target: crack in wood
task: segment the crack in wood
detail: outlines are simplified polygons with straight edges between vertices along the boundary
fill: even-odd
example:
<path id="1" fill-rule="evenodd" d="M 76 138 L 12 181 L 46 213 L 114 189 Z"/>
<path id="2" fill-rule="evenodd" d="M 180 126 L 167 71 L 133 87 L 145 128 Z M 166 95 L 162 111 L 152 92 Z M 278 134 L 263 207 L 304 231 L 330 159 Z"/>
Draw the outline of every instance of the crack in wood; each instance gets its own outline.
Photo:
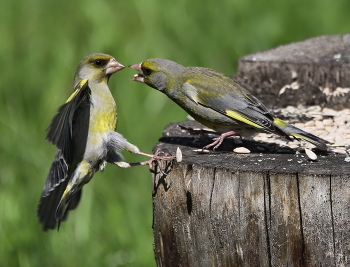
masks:
<path id="1" fill-rule="evenodd" d="M 264 199 L 264 205 L 265 221 L 266 233 L 267 245 L 268 259 L 269 263 L 269 267 L 273 266 L 272 265 L 272 261 L 271 250 L 270 245 L 271 247 L 269 230 L 270 228 L 272 223 L 271 222 L 271 187 L 269 173 L 268 171 L 264 180 L 264 190 L 266 193 Z"/>
<path id="2" fill-rule="evenodd" d="M 335 241 L 335 236 L 334 219 L 333 208 L 332 185 L 332 177 L 330 174 L 329 179 L 330 196 L 330 207 L 331 219 L 332 231 L 333 245 L 333 249 L 334 253 L 336 252 Z M 336 257 L 334 257 L 334 264 L 336 264 Z"/>
<path id="3" fill-rule="evenodd" d="M 300 188 L 299 176 L 300 175 L 296 174 L 296 180 L 298 196 L 298 203 L 299 217 L 300 225 L 302 246 L 301 250 L 302 252 L 301 257 L 302 255 L 302 262 L 305 263 L 305 241 L 303 229 L 303 225 L 302 210 L 301 205 Z"/>

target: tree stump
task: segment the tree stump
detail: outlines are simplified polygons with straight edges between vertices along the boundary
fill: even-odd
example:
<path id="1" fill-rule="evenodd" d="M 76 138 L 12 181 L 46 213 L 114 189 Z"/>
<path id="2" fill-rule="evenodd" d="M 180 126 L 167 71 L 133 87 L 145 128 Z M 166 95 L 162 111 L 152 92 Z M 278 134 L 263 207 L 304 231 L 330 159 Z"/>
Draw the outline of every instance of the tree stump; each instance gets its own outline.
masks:
<path id="1" fill-rule="evenodd" d="M 350 162 L 345 161 L 346 155 L 333 153 L 318 153 L 317 161 L 312 161 L 304 154 L 291 149 L 282 153 L 277 150 L 266 150 L 262 154 L 258 147 L 268 146 L 268 143 L 236 138 L 226 139 L 218 150 L 201 153 L 195 150 L 208 144 L 210 140 L 191 135 L 176 126 L 202 127 L 194 120 L 170 124 L 164 129 L 163 136 L 156 145 L 154 149 L 175 155 L 178 146 L 182 152 L 183 158 L 182 162 L 161 163 L 156 167 L 157 173 L 153 175 L 154 249 L 157 266 L 296 266 L 350 266 Z M 273 85 L 279 84 L 279 89 L 271 89 L 267 94 L 275 94 L 275 98 L 266 98 L 263 103 L 269 106 L 280 106 L 281 102 L 274 99 L 287 97 L 290 92 L 277 96 L 283 86 L 280 82 L 277 75 Z M 261 71 L 257 60 L 249 63 L 255 65 L 256 70 L 248 67 L 249 73 L 238 70 L 240 77 L 250 77 L 254 71 Z M 313 104 L 323 105 L 319 101 L 328 100 L 327 105 L 343 103 L 334 97 L 328 98 L 316 97 Z M 242 146 L 251 150 L 250 154 L 237 154 L 232 152 L 236 146 Z M 297 93 L 302 102 L 309 87 L 305 79 L 304 93 Z M 316 68 L 312 67 L 314 72 L 313 77 L 318 77 Z M 277 62 L 272 63 L 277 72 L 278 66 Z M 346 88 L 347 85 L 337 84 L 337 87 Z M 349 109 L 349 101 L 342 106 Z M 303 69 L 300 62 L 297 72 Z M 261 64 L 267 66 L 265 59 Z M 255 92 L 256 97 L 261 97 Z"/>
<path id="2" fill-rule="evenodd" d="M 238 63 L 238 70 L 235 79 L 270 108 L 283 107 L 289 105 L 296 106 L 300 104 L 305 106 L 316 105 L 323 107 L 330 107 L 337 110 L 349 108 L 350 96 L 350 34 L 338 35 L 316 37 L 303 41 L 282 46 L 269 50 L 245 56 L 240 59 Z"/>

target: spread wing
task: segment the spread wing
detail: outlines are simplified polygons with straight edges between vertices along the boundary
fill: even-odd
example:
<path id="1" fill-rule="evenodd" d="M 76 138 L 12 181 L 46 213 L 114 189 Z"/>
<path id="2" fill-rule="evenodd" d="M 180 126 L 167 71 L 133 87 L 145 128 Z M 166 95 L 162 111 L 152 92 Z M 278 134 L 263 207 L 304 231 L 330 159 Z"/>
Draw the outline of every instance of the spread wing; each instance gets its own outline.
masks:
<path id="1" fill-rule="evenodd" d="M 48 128 L 48 133 L 46 138 L 55 145 L 61 150 L 64 158 L 69 165 L 72 160 L 72 129 L 74 114 L 77 109 L 78 109 L 79 105 L 87 100 L 90 102 L 91 91 L 88 85 L 88 79 L 84 79 L 79 82 L 75 87 L 73 94 L 69 97 L 65 104 L 60 107 L 57 113 L 52 120 L 52 121 Z"/>
<path id="2" fill-rule="evenodd" d="M 84 79 L 75 86 L 73 94 L 68 99 L 65 104 L 60 107 L 48 128 L 47 139 L 59 148 L 56 151 L 55 157 L 50 169 L 39 203 L 37 213 L 44 230 L 53 229 L 56 227 L 57 222 L 55 216 L 56 208 L 68 183 L 71 171 L 73 156 L 73 147 L 72 143 L 74 118 L 76 110 L 84 103 L 89 102 L 91 93 L 88 83 L 88 79 Z M 66 218 L 68 210 L 74 209 L 78 205 L 81 195 L 81 190 L 75 194 L 75 195 L 69 204 L 63 220 Z"/>

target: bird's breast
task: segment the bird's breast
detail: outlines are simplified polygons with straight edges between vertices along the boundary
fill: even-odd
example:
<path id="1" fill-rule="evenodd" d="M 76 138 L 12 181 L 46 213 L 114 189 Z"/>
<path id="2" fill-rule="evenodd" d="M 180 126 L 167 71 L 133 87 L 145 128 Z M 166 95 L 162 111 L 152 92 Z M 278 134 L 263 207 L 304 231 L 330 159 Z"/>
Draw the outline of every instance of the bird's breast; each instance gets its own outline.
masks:
<path id="1" fill-rule="evenodd" d="M 102 133 L 106 133 L 109 131 L 114 131 L 116 127 L 117 121 L 117 117 L 116 104 L 112 95 L 109 90 L 100 90 L 97 92 L 92 92 L 91 102 L 89 133 L 94 134 Z"/>
<path id="2" fill-rule="evenodd" d="M 107 152 L 106 141 L 109 131 L 114 131 L 117 123 L 117 119 L 116 104 L 113 97 L 108 89 L 106 90 L 102 89 L 98 90 L 92 90 L 91 93 L 90 118 L 89 123 L 89 127 L 87 139 L 87 144 L 85 149 L 84 158 L 91 162 L 98 164 L 98 162 L 106 156 Z"/>

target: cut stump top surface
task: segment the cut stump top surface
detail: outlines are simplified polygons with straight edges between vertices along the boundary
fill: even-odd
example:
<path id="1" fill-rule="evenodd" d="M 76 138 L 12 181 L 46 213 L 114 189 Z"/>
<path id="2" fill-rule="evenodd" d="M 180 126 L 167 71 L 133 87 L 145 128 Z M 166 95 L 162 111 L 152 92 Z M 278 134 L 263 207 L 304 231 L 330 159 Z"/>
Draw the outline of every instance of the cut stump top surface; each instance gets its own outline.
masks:
<path id="1" fill-rule="evenodd" d="M 317 161 L 311 161 L 304 152 L 299 154 L 292 150 L 286 150 L 287 153 L 266 152 L 262 153 L 256 148 L 263 147 L 269 143 L 241 139 L 237 137 L 242 143 L 237 145 L 233 138 L 225 139 L 219 149 L 215 151 L 210 150 L 209 153 L 202 153 L 195 151 L 210 143 L 211 139 L 203 139 L 196 135 L 192 135 L 181 130 L 178 125 L 189 127 L 200 128 L 200 124 L 194 121 L 184 121 L 168 124 L 163 131 L 163 136 L 156 145 L 154 149 L 159 149 L 164 152 L 168 152 L 175 156 L 177 147 L 181 149 L 183 157 L 182 163 L 192 164 L 196 164 L 204 167 L 225 169 L 233 171 L 249 171 L 283 173 L 299 173 L 321 175 L 341 175 L 350 173 L 350 162 L 345 161 L 345 155 L 332 153 L 316 152 L 318 156 Z M 232 151 L 236 147 L 246 147 L 252 152 L 248 154 L 237 154 Z"/>
<path id="2" fill-rule="evenodd" d="M 294 62 L 302 64 L 306 63 L 329 64 L 334 64 L 339 65 L 343 64 L 348 65 L 350 64 L 350 34 L 345 34 L 343 35 L 335 35 L 315 37 L 298 42 L 294 42 L 290 44 L 279 46 L 275 48 L 248 55 L 241 58 L 242 61 L 258 61 L 281 62 Z"/>
<path id="3" fill-rule="evenodd" d="M 350 107 L 350 34 L 336 35 L 316 37 L 248 55 L 239 59 L 237 73 L 234 79 L 263 102 L 268 108 L 278 108 L 285 107 L 289 105 L 296 106 L 300 104 L 307 106 L 318 105 L 339 110 Z"/>

